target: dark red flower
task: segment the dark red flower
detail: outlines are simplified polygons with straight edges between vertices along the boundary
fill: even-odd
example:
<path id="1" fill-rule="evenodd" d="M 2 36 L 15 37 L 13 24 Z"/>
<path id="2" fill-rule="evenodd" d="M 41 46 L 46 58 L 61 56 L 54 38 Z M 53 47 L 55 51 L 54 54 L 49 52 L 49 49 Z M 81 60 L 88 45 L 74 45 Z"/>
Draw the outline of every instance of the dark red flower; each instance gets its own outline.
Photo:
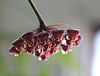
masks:
<path id="1" fill-rule="evenodd" d="M 67 54 L 67 52 L 70 52 L 72 47 L 75 46 L 79 45 L 81 41 L 82 38 L 81 37 L 79 34 L 79 30 L 68 29 L 67 32 L 64 30 L 58 30 L 60 29 L 56 30 L 58 29 L 55 30 L 55 28 L 49 29 L 49 26 L 48 29 L 44 28 L 46 29 L 39 32 L 39 29 L 36 30 L 32 32 L 33 31 L 25 33 L 19 38 L 21 39 L 18 39 L 12 43 L 13 46 L 9 50 L 10 53 L 17 55 L 21 54 L 21 51 L 24 50 L 26 51 L 24 52 L 31 53 L 36 56 L 39 57 L 40 60 L 45 60 L 50 57 L 50 56 L 59 52 L 59 47 L 61 47 L 62 53 L 63 54 Z"/>
<path id="2" fill-rule="evenodd" d="M 77 36 L 78 34 L 79 36 L 79 30 L 68 29 L 67 31 L 68 35 L 71 40 L 75 40 Z"/>
<path id="3" fill-rule="evenodd" d="M 35 55 L 39 57 L 41 53 L 39 51 L 35 51 Z"/>
<path id="4" fill-rule="evenodd" d="M 55 30 L 55 28 L 49 29 L 49 26 L 47 30 L 45 27 L 45 30 L 39 31 L 39 29 L 35 30 L 36 31 L 27 32 L 23 34 L 22 35 L 22 36 L 11 44 L 13 45 L 9 50 L 9 52 L 15 55 L 17 55 L 21 54 L 21 51 L 24 50 L 26 51 L 24 52 L 31 53 L 36 56 L 39 57 L 40 60 L 45 60 L 50 57 L 50 56 L 59 52 L 59 47 L 61 47 L 62 53 L 63 54 L 67 54 L 67 52 L 70 52 L 72 47 L 75 46 L 79 45 L 81 41 L 82 38 L 81 37 L 79 34 L 79 30 L 68 29 L 67 32 L 64 30 L 58 30 L 60 29 L 56 30 L 58 29 Z"/>
<path id="5" fill-rule="evenodd" d="M 52 33 L 54 38 L 60 40 L 61 39 L 64 32 L 64 30 L 54 30 L 50 32 Z"/>
<path id="6" fill-rule="evenodd" d="M 15 55 L 16 56 L 20 54 L 21 54 L 21 50 L 19 50 L 15 47 L 14 46 L 10 48 L 9 51 L 10 53 Z"/>
<path id="7" fill-rule="evenodd" d="M 25 48 L 24 47 L 25 52 L 29 53 L 33 53 L 34 51 L 32 47 L 29 47 L 28 43 Z"/>
<path id="8" fill-rule="evenodd" d="M 63 45 L 61 46 L 62 48 L 61 52 L 62 50 L 62 54 L 67 54 L 71 49 L 71 45 Z"/>
<path id="9" fill-rule="evenodd" d="M 48 40 L 49 34 L 48 32 L 42 33 L 42 32 L 38 34 L 38 37 L 41 42 L 44 42 Z"/>
<path id="10" fill-rule="evenodd" d="M 39 60 L 46 60 L 47 58 L 47 56 L 45 55 L 41 55 Z"/>
<path id="11" fill-rule="evenodd" d="M 78 38 L 75 42 L 76 46 L 79 45 L 80 45 L 82 38 L 80 35 L 76 38 Z"/>
<path id="12" fill-rule="evenodd" d="M 28 33 L 24 33 L 22 36 L 23 39 L 28 43 L 30 43 L 34 41 L 34 33 L 32 32 L 26 32 Z"/>
<path id="13" fill-rule="evenodd" d="M 22 50 L 24 48 L 25 44 L 24 40 L 22 39 L 17 39 L 19 40 L 15 40 L 12 44 L 14 46 L 18 49 Z"/>
<path id="14" fill-rule="evenodd" d="M 38 12 L 33 2 L 31 1 L 33 0 L 28 0 L 28 2 L 29 2 L 37 17 L 39 21 L 39 26 L 40 24 L 39 28 L 36 28 L 36 29 L 29 32 L 27 32 L 21 35 L 21 37 L 13 42 L 12 45 L 12 46 L 9 50 L 10 53 L 16 55 L 17 55 L 21 54 L 22 50 L 23 50 L 28 53 L 31 53 L 36 56 L 41 60 L 48 60 L 46 59 L 50 57 L 50 56 L 55 54 L 59 52 L 59 47 L 61 47 L 62 53 L 62 54 L 66 54 L 66 53 L 71 51 L 71 49 L 73 46 L 77 46 L 81 44 L 80 43 L 82 39 L 80 33 L 80 31 L 79 30 L 75 30 L 70 27 L 69 25 L 63 24 L 59 24 L 47 26 L 45 22 L 41 16 Z M 64 30 L 55 28 L 57 27 L 55 26 L 65 26 L 69 28 L 70 29 Z"/>

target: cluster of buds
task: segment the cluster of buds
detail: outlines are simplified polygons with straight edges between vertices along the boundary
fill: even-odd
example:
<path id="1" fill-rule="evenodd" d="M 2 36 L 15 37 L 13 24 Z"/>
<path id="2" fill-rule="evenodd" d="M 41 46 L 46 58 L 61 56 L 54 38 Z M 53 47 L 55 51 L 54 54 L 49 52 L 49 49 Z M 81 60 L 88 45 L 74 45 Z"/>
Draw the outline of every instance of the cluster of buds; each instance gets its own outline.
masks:
<path id="1" fill-rule="evenodd" d="M 21 54 L 22 50 L 25 50 L 25 52 L 30 53 L 31 53 L 36 56 L 39 57 L 39 60 L 45 60 L 52 55 L 58 53 L 59 51 L 59 47 L 61 47 L 62 53 L 65 54 L 68 52 L 70 52 L 73 46 L 77 46 L 79 45 L 81 41 L 81 37 L 79 33 L 79 30 L 70 29 L 64 30 L 58 29 L 47 27 L 43 30 L 39 29 L 39 28 L 34 31 L 27 32 L 21 35 L 21 37 L 13 42 L 12 45 L 13 45 L 9 50 L 10 53 L 16 55 L 14 56 Z"/>
<path id="2" fill-rule="evenodd" d="M 23 34 L 16 40 L 12 43 L 12 47 L 9 50 L 10 53 L 15 55 L 16 56 L 17 56 L 22 53 L 22 49 L 23 50 L 29 54 L 30 53 L 34 54 L 33 55 L 38 57 L 40 61 L 41 60 L 48 60 L 46 59 L 50 57 L 50 56 L 55 54 L 59 52 L 59 47 L 61 47 L 61 50 L 62 54 L 67 54 L 67 52 L 70 52 L 73 46 L 77 46 L 81 44 L 80 43 L 82 39 L 80 33 L 80 31 L 78 30 L 73 29 L 68 25 L 63 24 L 59 24 L 48 26 L 46 26 L 46 24 L 41 17 L 36 8 L 34 5 L 34 3 L 30 0 L 28 0 L 31 6 L 36 14 L 38 18 L 40 23 L 40 27 L 34 30 L 27 32 Z M 57 29 L 56 26 L 66 26 L 70 29 L 63 30 L 61 29 Z"/>

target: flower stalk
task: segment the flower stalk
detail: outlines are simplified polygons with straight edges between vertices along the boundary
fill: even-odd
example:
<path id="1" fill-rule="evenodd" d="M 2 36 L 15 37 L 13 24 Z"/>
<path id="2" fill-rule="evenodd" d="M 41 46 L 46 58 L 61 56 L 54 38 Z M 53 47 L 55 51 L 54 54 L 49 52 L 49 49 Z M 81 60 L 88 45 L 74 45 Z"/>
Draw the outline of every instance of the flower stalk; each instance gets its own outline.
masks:
<path id="1" fill-rule="evenodd" d="M 28 1 L 30 4 L 37 17 L 39 21 L 40 27 L 42 29 L 44 29 L 46 26 L 46 24 L 39 12 L 34 3 L 32 0 L 28 0 Z"/>
<path id="2" fill-rule="evenodd" d="M 69 25 L 65 24 L 57 24 L 53 25 L 50 25 L 54 27 L 55 25 L 55 27 L 58 26 L 64 26 L 70 28 L 68 29 L 72 29 L 73 28 Z"/>

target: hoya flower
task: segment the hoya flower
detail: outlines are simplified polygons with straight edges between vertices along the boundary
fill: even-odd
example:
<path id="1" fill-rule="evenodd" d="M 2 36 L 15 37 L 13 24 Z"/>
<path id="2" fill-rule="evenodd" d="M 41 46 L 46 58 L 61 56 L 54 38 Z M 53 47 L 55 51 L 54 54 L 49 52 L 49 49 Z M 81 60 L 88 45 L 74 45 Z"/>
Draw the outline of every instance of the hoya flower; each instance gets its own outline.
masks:
<path id="1" fill-rule="evenodd" d="M 40 61 L 41 60 L 47 60 L 50 56 L 55 54 L 59 52 L 59 47 L 61 47 L 61 50 L 62 54 L 66 54 L 71 51 L 71 50 L 73 46 L 77 46 L 80 45 L 82 38 L 80 34 L 80 31 L 75 29 L 72 29 L 72 27 L 68 25 L 64 24 L 58 24 L 47 26 L 46 24 L 40 15 L 36 8 L 34 4 L 31 0 L 28 0 L 30 4 L 37 16 L 40 23 L 40 27 L 36 29 L 22 34 L 18 39 L 13 42 L 12 41 L 12 46 L 9 50 L 10 53 L 15 55 L 16 56 L 17 56 L 22 53 L 22 49 L 23 50 L 27 53 L 30 54 L 28 53 L 32 53 L 33 55 L 38 57 Z M 55 27 L 58 26 L 66 26 L 67 28 L 66 30 L 62 29 L 59 29 Z"/>

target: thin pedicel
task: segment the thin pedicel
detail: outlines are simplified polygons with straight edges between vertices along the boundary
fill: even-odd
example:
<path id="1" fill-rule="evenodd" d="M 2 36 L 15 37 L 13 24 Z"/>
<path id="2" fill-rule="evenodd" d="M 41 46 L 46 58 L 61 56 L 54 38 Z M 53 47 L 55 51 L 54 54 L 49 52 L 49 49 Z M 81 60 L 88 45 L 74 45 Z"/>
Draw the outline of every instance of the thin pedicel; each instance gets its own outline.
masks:
<path id="1" fill-rule="evenodd" d="M 13 42 L 12 41 L 12 46 L 9 50 L 10 53 L 15 55 L 16 56 L 17 56 L 22 53 L 22 49 L 23 50 L 28 53 L 31 53 L 39 58 L 39 60 L 47 60 L 50 56 L 55 54 L 59 52 L 59 47 L 61 47 L 61 50 L 62 54 L 66 54 L 71 51 L 71 50 L 73 46 L 77 46 L 80 45 L 82 38 L 80 34 L 80 31 L 78 30 L 73 29 L 71 26 L 64 24 L 58 24 L 47 26 L 45 22 L 38 11 L 36 7 L 32 1 L 33 0 L 28 0 L 28 1 L 33 9 L 33 10 L 35 13 L 39 21 L 40 25 L 40 27 L 34 30 L 27 32 L 23 34 L 17 39 Z M 57 29 L 56 26 L 65 26 L 69 28 L 69 29 L 64 30 L 62 29 Z"/>
<path id="2" fill-rule="evenodd" d="M 37 9 L 33 1 L 32 0 L 28 0 L 28 1 L 30 4 L 37 17 L 39 21 L 40 25 L 40 28 L 43 28 L 47 26 L 45 22 L 40 14 Z"/>

